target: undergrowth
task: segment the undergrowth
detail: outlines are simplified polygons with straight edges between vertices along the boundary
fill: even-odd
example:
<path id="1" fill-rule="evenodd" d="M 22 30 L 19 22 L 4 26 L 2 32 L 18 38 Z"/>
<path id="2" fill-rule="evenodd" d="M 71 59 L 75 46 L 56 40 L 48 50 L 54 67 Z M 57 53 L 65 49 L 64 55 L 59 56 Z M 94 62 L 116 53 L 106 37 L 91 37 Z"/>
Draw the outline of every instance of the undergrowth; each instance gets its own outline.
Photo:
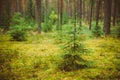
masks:
<path id="1" fill-rule="evenodd" d="M 72 79 L 79 80 L 110 80 L 119 80 L 120 72 L 120 67 L 119 69 L 120 61 L 120 43 L 119 38 L 107 37 L 95 38 L 84 40 L 85 36 L 86 35 L 77 35 L 77 38 L 75 46 L 76 46 L 76 54 L 71 54 L 74 53 L 74 48 L 73 46 L 74 42 L 70 40 L 73 40 L 73 32 L 69 32 L 69 31 L 74 31 L 70 28 L 66 28 L 70 26 L 64 25 L 67 26 L 63 28 L 68 29 L 70 30 L 66 31 L 63 37 L 65 37 L 62 43 L 56 43 L 56 35 L 53 33 L 42 33 L 41 35 L 35 34 L 30 34 L 33 36 L 28 36 L 28 41 L 24 42 L 16 42 L 8 40 L 10 39 L 9 35 L 5 34 L 0 34 L 0 79 L 2 80 L 6 79 L 7 80 L 32 80 L 30 79 L 37 80 L 74 80 Z M 64 45 L 63 47 L 62 45 L 62 50 L 60 49 L 59 48 L 60 44 Z M 92 52 L 90 52 L 85 49 L 91 49 L 92 47 Z M 92 32 L 84 32 L 83 30 L 82 34 L 84 33 L 88 34 Z M 91 54 L 83 55 L 87 52 Z M 83 43 L 87 44 L 84 47 Z M 62 69 L 58 69 L 58 65 L 60 68 Z M 82 67 L 81 69 L 81 65 L 83 65 Z M 80 40 L 83 39 L 82 41 Z M 83 53 L 85 50 L 84 54 Z"/>

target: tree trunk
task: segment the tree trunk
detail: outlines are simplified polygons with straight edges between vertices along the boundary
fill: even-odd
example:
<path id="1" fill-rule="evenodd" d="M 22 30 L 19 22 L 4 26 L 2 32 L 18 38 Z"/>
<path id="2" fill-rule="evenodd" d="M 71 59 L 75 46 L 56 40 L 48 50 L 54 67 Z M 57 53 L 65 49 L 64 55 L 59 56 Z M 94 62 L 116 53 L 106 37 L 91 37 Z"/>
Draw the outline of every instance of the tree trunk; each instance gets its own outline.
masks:
<path id="1" fill-rule="evenodd" d="M 9 30 L 10 26 L 10 9 L 11 5 L 9 0 L 7 0 L 7 28 L 5 29 Z"/>
<path id="2" fill-rule="evenodd" d="M 45 0 L 45 24 L 47 24 L 47 20 L 48 10 L 48 0 Z"/>
<path id="3" fill-rule="evenodd" d="M 113 1 L 109 0 L 104 0 L 104 7 L 105 11 L 104 14 L 105 12 L 104 18 L 105 16 L 104 21 L 104 29 L 105 35 L 109 35 L 110 33 L 111 20 L 111 2 Z"/>
<path id="4" fill-rule="evenodd" d="M 79 24 L 81 27 L 82 25 L 82 0 L 78 0 L 77 2 L 78 6 L 77 4 L 77 11 L 78 9 L 77 13 L 78 12 Z"/>
<path id="5" fill-rule="evenodd" d="M 63 5 L 63 0 L 58 0 L 58 29 L 61 30 L 62 30 L 62 17 Z"/>
<path id="6" fill-rule="evenodd" d="M 41 0 L 36 0 L 36 13 L 37 17 L 38 29 L 38 33 L 41 33 Z"/>
<path id="7" fill-rule="evenodd" d="M 101 2 L 101 0 L 97 0 L 96 11 L 96 28 L 98 26 L 99 22 L 99 16 L 101 5 L 102 0 Z"/>
<path id="8" fill-rule="evenodd" d="M 85 0 L 83 0 L 82 5 L 83 3 L 82 10 L 83 15 L 82 13 L 84 19 L 85 17 L 85 7 L 86 9 L 85 4 Z"/>
<path id="9" fill-rule="evenodd" d="M 113 11 L 114 9 L 113 16 L 113 26 L 117 25 L 116 24 L 116 17 L 117 5 L 117 0 L 114 0 L 114 7 Z"/>
<path id="10" fill-rule="evenodd" d="M 91 4 L 90 15 L 89 26 L 90 31 L 91 29 L 92 18 L 93 6 L 93 0 L 91 0 Z"/>

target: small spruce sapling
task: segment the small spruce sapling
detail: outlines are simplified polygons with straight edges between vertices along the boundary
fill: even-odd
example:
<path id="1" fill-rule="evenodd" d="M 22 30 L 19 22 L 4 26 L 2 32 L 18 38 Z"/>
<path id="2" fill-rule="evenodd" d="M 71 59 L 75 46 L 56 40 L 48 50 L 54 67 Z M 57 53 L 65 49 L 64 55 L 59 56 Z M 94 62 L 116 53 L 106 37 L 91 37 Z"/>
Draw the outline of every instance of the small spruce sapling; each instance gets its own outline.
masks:
<path id="1" fill-rule="evenodd" d="M 73 24 L 74 22 L 74 27 L 72 32 L 69 33 L 69 36 L 72 38 L 68 40 L 67 44 L 64 45 L 63 50 L 64 53 L 66 53 L 62 55 L 63 60 L 62 61 L 59 66 L 60 69 L 66 71 L 70 71 L 77 70 L 81 68 L 87 67 L 87 61 L 82 58 L 81 56 L 85 53 L 86 53 L 87 49 L 86 50 L 82 43 L 83 42 L 79 40 L 79 36 L 80 36 L 79 32 L 77 31 L 78 29 L 81 30 L 79 27 L 77 30 L 77 24 L 76 19 L 77 21 L 76 16 L 76 8 L 75 11 L 74 16 L 74 20 Z"/>
<path id="2" fill-rule="evenodd" d="M 11 21 L 10 31 L 9 32 L 12 39 L 10 40 L 20 41 L 24 41 L 28 39 L 26 39 L 27 35 L 25 27 L 25 20 L 20 13 L 16 13 L 12 18 Z"/>

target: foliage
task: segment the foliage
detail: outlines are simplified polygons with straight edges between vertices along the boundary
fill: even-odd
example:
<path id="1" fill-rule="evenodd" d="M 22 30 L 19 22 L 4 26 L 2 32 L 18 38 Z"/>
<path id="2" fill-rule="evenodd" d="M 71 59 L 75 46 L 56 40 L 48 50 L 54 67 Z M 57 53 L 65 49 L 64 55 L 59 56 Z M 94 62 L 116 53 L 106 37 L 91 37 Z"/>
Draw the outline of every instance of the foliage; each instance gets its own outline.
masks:
<path id="1" fill-rule="evenodd" d="M 73 29 L 67 32 L 68 33 L 66 37 L 70 37 L 65 39 L 67 39 L 67 43 L 64 45 L 63 49 L 64 51 L 62 52 L 66 53 L 62 56 L 63 59 L 60 65 L 59 66 L 60 69 L 66 71 L 72 71 L 77 70 L 81 68 L 87 67 L 87 61 L 82 58 L 81 56 L 87 52 L 87 48 L 86 50 L 82 42 L 83 40 L 81 36 L 83 34 L 79 33 L 82 31 L 82 27 L 81 29 L 78 25 L 77 27 L 75 20 L 74 23 L 74 28 L 71 28 Z"/>
<path id="2" fill-rule="evenodd" d="M 78 69 L 86 67 L 86 66 L 85 62 L 87 62 L 83 59 L 77 54 L 65 54 L 61 57 L 63 57 L 63 60 L 59 66 L 60 69 L 66 71 L 71 71 L 78 70 Z"/>
<path id="3" fill-rule="evenodd" d="M 31 30 L 35 31 L 33 30 L 37 30 L 37 25 L 36 25 L 34 20 L 29 18 L 30 17 L 22 17 L 21 13 L 15 13 L 15 14 L 12 18 L 11 20 L 10 29 L 20 29 L 29 31 Z"/>
<path id="4" fill-rule="evenodd" d="M 25 31 L 21 30 L 11 30 L 10 34 L 12 38 L 11 40 L 20 41 L 26 41 L 27 39 L 26 40 L 27 35 Z"/>
<path id="5" fill-rule="evenodd" d="M 51 13 L 49 17 L 53 25 L 54 23 L 55 25 L 55 23 L 58 18 L 57 13 L 56 15 L 55 11 L 51 11 Z"/>
<path id="6" fill-rule="evenodd" d="M 5 48 L 1 48 L 0 51 L 0 56 L 1 54 L 0 59 L 0 66 L 1 70 L 0 71 L 0 79 L 3 80 L 10 80 L 17 79 L 22 80 L 31 78 L 35 78 L 38 76 L 33 72 L 37 69 L 41 69 L 41 57 L 39 56 L 31 56 L 33 57 L 25 55 L 22 53 L 20 53 L 21 51 L 11 48 L 11 49 L 8 47 L 6 47 L 2 46 Z M 0 47 L 2 47 L 1 45 Z"/>
<path id="7" fill-rule="evenodd" d="M 65 13 L 64 12 L 62 18 L 63 24 L 67 24 L 69 20 L 68 15 Z"/>
<path id="8" fill-rule="evenodd" d="M 25 18 L 22 17 L 20 13 L 16 13 L 12 18 L 11 21 L 11 25 L 9 33 L 11 35 L 12 39 L 12 40 L 19 41 L 25 41 L 27 36 L 25 25 Z"/>
<path id="9" fill-rule="evenodd" d="M 0 69 L 1 67 L 0 74 L 0 79 L 3 80 L 13 79 L 15 77 L 13 77 L 15 74 L 11 72 L 12 66 L 11 68 L 11 64 L 13 60 L 13 59 L 17 59 L 19 54 L 18 53 L 16 50 L 7 49 L 9 50 L 0 49 L 0 56 L 1 54 L 0 59 Z"/>
<path id="10" fill-rule="evenodd" d="M 11 19 L 11 26 L 21 25 L 22 27 L 25 23 L 25 18 L 22 17 L 21 13 L 15 13 L 15 14 Z"/>
<path id="11" fill-rule="evenodd" d="M 9 35 L 5 34 L 1 34 L 0 37 L 0 62 L 1 60 L 0 66 L 3 66 L 4 64 L 4 67 L 0 67 L 0 78 L 10 80 L 8 79 L 14 80 L 12 79 L 26 80 L 31 80 L 31 79 L 35 80 L 39 79 L 38 80 L 44 79 L 42 80 L 54 80 L 58 79 L 62 80 L 66 79 L 67 80 L 74 80 L 72 79 L 80 80 L 84 80 L 91 79 L 89 80 L 106 79 L 119 79 L 120 74 L 119 73 L 120 68 L 119 67 L 120 57 L 119 52 L 120 54 L 120 43 L 119 39 L 115 38 L 108 37 L 102 38 L 94 38 L 89 40 L 85 40 L 85 42 L 84 43 L 88 45 L 84 48 L 91 49 L 92 49 L 92 53 L 88 55 L 78 55 L 81 57 L 76 57 L 76 61 L 73 60 L 73 62 L 69 62 L 69 58 L 75 57 L 75 55 L 77 54 L 72 54 L 70 55 L 68 51 L 63 51 L 62 49 L 64 49 L 65 45 L 61 50 L 60 48 L 60 44 L 59 44 L 54 43 L 55 35 L 50 33 L 44 33 L 42 34 L 36 34 L 29 36 L 27 37 L 29 37 L 28 41 L 24 42 L 13 42 L 9 41 Z M 66 59 L 66 64 L 62 64 L 64 65 L 68 65 L 67 63 L 72 64 L 75 63 L 76 65 L 76 67 L 73 66 L 73 65 L 67 66 L 67 69 L 59 64 L 63 63 L 64 59 L 65 61 Z M 58 65 L 60 68 L 64 68 L 67 70 L 72 69 L 70 68 L 71 66 L 75 67 L 74 68 L 75 71 L 67 71 L 69 72 L 62 71 L 65 69 L 58 69 Z M 84 65 L 85 63 L 85 69 L 82 65 L 82 70 L 76 63 L 83 65 Z M 69 56 L 71 57 L 67 58 L 65 58 Z M 63 43 L 65 42 L 61 43 L 61 44 L 65 44 Z M 90 61 L 94 61 L 94 65 L 93 62 Z M 6 63 L 1 63 L 4 62 Z"/>
<path id="12" fill-rule="evenodd" d="M 42 29 L 44 32 L 48 32 L 52 31 L 52 23 L 49 19 L 47 22 L 42 25 Z"/>
<path id="13" fill-rule="evenodd" d="M 117 31 L 117 37 L 119 37 L 120 39 L 120 26 L 118 26 L 116 33 Z"/>
<path id="14" fill-rule="evenodd" d="M 102 26 L 97 25 L 99 26 L 93 26 L 93 27 L 92 31 L 94 36 L 96 37 L 100 37 L 103 33 L 101 27 Z"/>
<path id="15" fill-rule="evenodd" d="M 86 50 L 82 43 L 80 43 L 76 41 L 74 41 L 76 42 L 72 41 L 70 42 L 66 44 L 65 43 L 65 47 L 63 49 L 65 53 L 62 57 L 63 59 L 60 65 L 59 64 L 59 68 L 62 70 L 69 71 L 77 70 L 81 68 L 87 67 L 87 61 L 82 58 L 81 56 L 86 53 L 87 53 L 87 48 Z"/>
<path id="16" fill-rule="evenodd" d="M 3 14 L 1 17 L 2 22 L 0 22 L 0 28 L 4 30 L 9 30 L 9 26 L 8 28 L 9 24 L 8 26 L 9 21 L 8 16 L 9 15 Z"/>

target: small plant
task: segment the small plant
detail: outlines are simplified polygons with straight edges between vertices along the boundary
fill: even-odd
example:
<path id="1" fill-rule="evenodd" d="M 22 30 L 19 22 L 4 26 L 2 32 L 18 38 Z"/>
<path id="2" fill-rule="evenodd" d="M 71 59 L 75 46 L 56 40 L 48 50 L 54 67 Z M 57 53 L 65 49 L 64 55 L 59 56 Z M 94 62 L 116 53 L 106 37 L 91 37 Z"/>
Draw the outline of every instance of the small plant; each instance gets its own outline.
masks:
<path id="1" fill-rule="evenodd" d="M 100 26 L 96 26 L 92 28 L 94 29 L 92 31 L 95 37 L 99 37 L 103 34 L 102 30 Z"/>
<path id="2" fill-rule="evenodd" d="M 43 24 L 42 29 L 44 32 L 48 32 L 52 31 L 52 24 L 50 20 L 49 21 L 48 20 L 46 24 Z"/>
<path id="3" fill-rule="evenodd" d="M 64 24 L 68 23 L 69 19 L 68 21 L 68 15 L 65 13 L 63 13 L 63 17 L 62 18 L 63 24 Z"/>
<path id="4" fill-rule="evenodd" d="M 87 67 L 87 63 L 86 65 L 87 61 L 82 58 L 81 56 L 87 52 L 87 48 L 86 50 L 84 46 L 81 41 L 80 43 L 78 40 L 78 36 L 76 34 L 75 38 L 71 39 L 71 42 L 70 40 L 67 44 L 66 43 L 64 48 L 63 46 L 64 53 L 66 53 L 62 56 L 63 60 L 59 66 L 59 67 L 61 70 L 70 71 L 77 70 L 81 68 Z M 75 34 L 77 33 L 72 33 Z M 74 37 L 73 35 L 72 37 Z"/>
<path id="5" fill-rule="evenodd" d="M 52 24 L 55 24 L 58 18 L 57 13 L 56 15 L 55 11 L 52 11 L 49 17 L 52 22 Z"/>
<path id="6" fill-rule="evenodd" d="M 12 38 L 11 40 L 18 41 L 26 41 L 27 39 L 26 40 L 27 35 L 25 31 L 21 30 L 12 30 L 10 33 L 10 34 Z"/>
<path id="7" fill-rule="evenodd" d="M 12 18 L 11 20 L 11 24 L 10 31 L 9 30 L 10 35 L 12 38 L 12 40 L 19 41 L 24 41 L 28 39 L 26 39 L 27 35 L 26 31 L 27 33 L 26 29 L 27 30 L 25 26 L 25 20 L 21 15 L 20 13 L 16 13 Z"/>
<path id="8" fill-rule="evenodd" d="M 21 13 L 15 13 L 15 15 L 11 18 L 11 22 L 10 26 L 13 28 L 15 28 L 13 27 L 19 25 L 22 26 L 25 24 L 25 18 L 22 17 Z M 22 28 L 21 26 L 20 28 Z"/>
<path id="9" fill-rule="evenodd" d="M 66 71 L 71 71 L 78 70 L 78 69 L 86 67 L 86 61 L 82 58 L 81 58 L 79 54 L 71 54 L 67 53 L 69 54 L 65 54 L 61 57 L 63 57 L 63 61 L 62 62 L 59 66 L 60 69 Z"/>
<path id="10" fill-rule="evenodd" d="M 63 50 L 63 51 L 65 54 L 64 53 L 62 57 L 63 59 L 59 66 L 60 69 L 66 71 L 72 71 L 77 70 L 81 68 L 87 67 L 87 61 L 82 58 L 81 56 L 86 53 L 87 49 L 86 50 L 83 44 L 82 45 L 82 40 L 84 39 L 79 39 L 79 36 L 83 34 L 79 33 L 80 32 L 81 32 L 81 31 L 80 27 L 77 27 L 76 20 L 75 18 L 74 21 L 74 27 L 72 31 L 68 32 L 68 36 L 67 37 L 69 36 L 70 38 L 69 39 L 67 38 L 68 39 L 67 44 L 64 45 Z M 78 29 L 79 31 L 79 32 L 77 31 Z"/>

